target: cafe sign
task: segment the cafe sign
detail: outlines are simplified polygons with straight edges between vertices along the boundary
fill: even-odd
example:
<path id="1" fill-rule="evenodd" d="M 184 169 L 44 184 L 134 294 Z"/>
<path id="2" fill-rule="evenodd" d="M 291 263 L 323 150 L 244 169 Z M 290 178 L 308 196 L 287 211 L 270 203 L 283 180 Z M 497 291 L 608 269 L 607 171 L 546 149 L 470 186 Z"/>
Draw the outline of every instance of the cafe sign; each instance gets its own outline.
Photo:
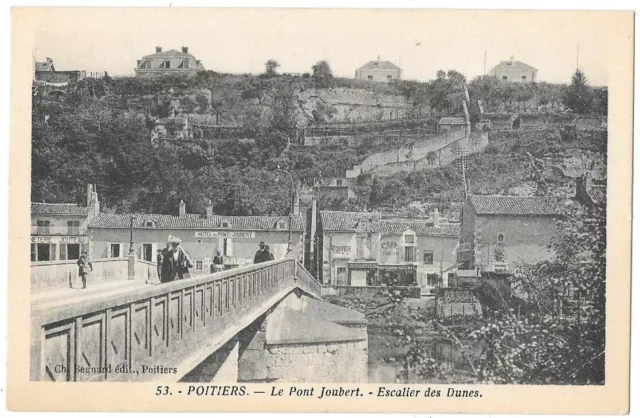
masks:
<path id="1" fill-rule="evenodd" d="M 84 244 L 88 243 L 88 237 L 84 236 L 31 236 L 31 243 L 57 244 Z"/>
<path id="2" fill-rule="evenodd" d="M 383 256 L 386 256 L 397 255 L 399 250 L 398 247 L 398 243 L 393 241 L 389 241 L 391 242 L 383 242 L 381 245 L 381 251 Z"/>
<path id="3" fill-rule="evenodd" d="M 255 238 L 255 232 L 243 231 L 195 231 L 195 238 L 217 238 L 240 239 L 250 239 Z"/>
<path id="4" fill-rule="evenodd" d="M 347 254 L 351 252 L 351 246 L 333 246 L 332 245 L 331 250 L 334 253 L 343 254 Z"/>

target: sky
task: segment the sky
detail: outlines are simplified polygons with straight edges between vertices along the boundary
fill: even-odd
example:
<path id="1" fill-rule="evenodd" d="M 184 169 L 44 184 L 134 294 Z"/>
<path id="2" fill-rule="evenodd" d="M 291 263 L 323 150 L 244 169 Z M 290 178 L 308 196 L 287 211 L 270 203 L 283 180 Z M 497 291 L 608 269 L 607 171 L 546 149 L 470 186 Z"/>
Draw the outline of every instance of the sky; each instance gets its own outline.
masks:
<path id="1" fill-rule="evenodd" d="M 211 71 L 260 74 L 267 59 L 275 59 L 281 64 L 280 72 L 300 73 L 311 72 L 311 66 L 319 60 L 327 60 L 336 76 L 352 78 L 358 67 L 379 56 L 403 68 L 403 78 L 426 81 L 435 78 L 436 71 L 454 69 L 462 73 L 470 80 L 511 57 L 538 69 L 538 81 L 569 83 L 578 63 L 592 85 L 606 86 L 609 36 L 616 26 L 616 12 L 574 12 L 482 11 L 327 9 L 109 9 L 105 8 L 44 10 L 42 20 L 34 39 L 34 54 L 39 62 L 51 56 L 58 70 L 106 71 L 111 75 L 133 75 L 137 59 L 155 52 L 155 46 L 178 50 L 184 46 Z"/>

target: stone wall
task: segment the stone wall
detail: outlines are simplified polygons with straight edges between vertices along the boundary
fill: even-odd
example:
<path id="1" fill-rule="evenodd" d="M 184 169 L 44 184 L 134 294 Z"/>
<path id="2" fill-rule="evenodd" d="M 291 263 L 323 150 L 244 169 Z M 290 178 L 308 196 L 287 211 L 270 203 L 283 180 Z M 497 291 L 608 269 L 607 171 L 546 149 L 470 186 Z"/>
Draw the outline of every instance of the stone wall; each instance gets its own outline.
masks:
<path id="1" fill-rule="evenodd" d="M 478 298 L 472 290 L 468 289 L 456 289 L 443 289 L 440 291 L 436 300 L 436 313 L 438 317 L 447 317 L 460 315 L 463 316 L 482 316 L 482 308 Z"/>
<path id="2" fill-rule="evenodd" d="M 83 71 L 37 71 L 35 75 L 36 80 L 43 81 L 49 83 L 74 83 L 84 78 L 86 73 Z"/>
<path id="3" fill-rule="evenodd" d="M 78 275 L 78 269 L 77 260 L 71 260 L 67 261 L 32 262 L 30 270 L 31 291 L 36 292 L 45 291 L 58 288 L 68 288 L 70 279 L 75 288 L 80 286 L 80 279 Z M 119 280 L 126 280 L 128 277 L 128 262 L 127 258 L 113 258 L 111 259 L 103 259 L 91 260 L 93 265 L 93 270 L 87 277 L 88 286 L 106 281 Z"/>
<path id="4" fill-rule="evenodd" d="M 79 287 L 81 283 L 78 273 L 78 269 L 77 260 L 62 261 L 33 262 L 30 269 L 31 289 L 32 292 L 38 292 L 69 287 L 69 280 L 74 287 Z M 94 270 L 87 275 L 87 282 L 88 286 L 114 280 L 128 280 L 128 258 L 124 257 L 120 258 L 112 258 L 91 260 Z M 137 259 L 135 266 L 135 278 L 141 280 L 146 280 L 150 278 L 153 280 L 157 278 L 157 272 L 155 263 Z"/>
<path id="5" fill-rule="evenodd" d="M 419 158 L 402 161 L 385 163 L 377 166 L 371 169 L 372 172 L 380 176 L 389 176 L 399 172 L 407 172 L 439 167 L 447 165 L 459 158 L 459 151 L 463 151 L 467 154 L 478 152 L 484 149 L 488 144 L 488 132 L 478 132 L 448 143 L 441 147 L 434 149 L 430 149 L 426 146 L 415 147 L 407 151 L 406 155 L 419 156 Z"/>
<path id="6" fill-rule="evenodd" d="M 437 150 L 451 143 L 459 140 L 465 136 L 464 131 L 450 131 L 428 136 L 423 139 L 415 141 L 409 145 L 398 148 L 393 150 L 378 152 L 369 156 L 360 164 L 364 171 L 370 171 L 379 166 L 386 164 L 410 161 L 414 161 L 421 158 L 426 157 L 429 152 Z"/>
<path id="7" fill-rule="evenodd" d="M 322 289 L 322 295 L 325 296 L 348 297 L 374 297 L 380 292 L 399 291 L 402 296 L 408 298 L 421 298 L 421 290 L 419 286 L 359 286 L 325 285 Z"/>
<path id="8" fill-rule="evenodd" d="M 312 344 L 292 344 L 270 345 L 266 348 L 269 354 L 267 362 L 267 375 L 270 380 L 278 380 L 288 382 L 309 382 L 362 383 L 367 382 L 367 360 L 368 346 L 367 340 Z"/>
<path id="9" fill-rule="evenodd" d="M 366 318 L 360 313 L 311 298 L 300 292 L 294 292 L 285 298 L 267 314 L 262 316 L 238 334 L 239 345 L 238 380 L 245 382 L 267 382 L 274 381 L 297 382 L 367 382 L 368 339 Z"/>
<path id="10" fill-rule="evenodd" d="M 332 122 L 374 121 L 396 119 L 406 117 L 410 112 L 412 107 L 404 97 L 363 89 L 337 88 L 327 89 L 309 89 L 298 93 L 298 98 L 303 104 L 303 112 L 310 114 L 315 108 L 318 102 L 322 102 L 334 108 L 336 112 L 331 119 Z"/>

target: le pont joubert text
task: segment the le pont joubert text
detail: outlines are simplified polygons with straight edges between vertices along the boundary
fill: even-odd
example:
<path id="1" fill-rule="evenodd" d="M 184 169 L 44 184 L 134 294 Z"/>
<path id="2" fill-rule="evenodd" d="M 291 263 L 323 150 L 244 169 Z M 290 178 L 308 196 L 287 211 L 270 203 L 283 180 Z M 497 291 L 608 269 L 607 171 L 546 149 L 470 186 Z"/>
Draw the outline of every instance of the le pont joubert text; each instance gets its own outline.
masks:
<path id="1" fill-rule="evenodd" d="M 356 397 L 363 396 L 363 394 L 359 388 L 351 389 L 346 389 L 340 386 L 338 389 L 322 386 L 317 392 L 315 387 L 305 388 L 300 388 L 291 386 L 287 392 L 283 389 L 279 389 L 275 387 L 272 387 L 270 396 L 285 396 L 285 394 L 289 396 L 311 397 L 315 395 L 318 399 L 322 399 L 326 397 Z"/>

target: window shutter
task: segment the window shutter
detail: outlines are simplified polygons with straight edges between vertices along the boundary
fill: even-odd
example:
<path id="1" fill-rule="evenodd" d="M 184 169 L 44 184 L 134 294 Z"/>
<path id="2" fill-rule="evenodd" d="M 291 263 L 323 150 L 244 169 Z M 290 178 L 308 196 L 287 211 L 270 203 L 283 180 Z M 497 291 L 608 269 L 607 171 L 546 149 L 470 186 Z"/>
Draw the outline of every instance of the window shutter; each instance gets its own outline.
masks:
<path id="1" fill-rule="evenodd" d="M 232 239 L 227 239 L 227 255 L 231 257 L 233 256 L 233 243 Z"/>
<path id="2" fill-rule="evenodd" d="M 223 256 L 226 255 L 224 251 L 224 240 L 223 238 L 219 238 L 218 241 L 218 245 L 216 249 L 217 250 L 219 250 Z M 215 255 L 215 250 L 214 253 Z"/>
<path id="3" fill-rule="evenodd" d="M 66 260 L 67 258 L 67 245 L 65 244 L 61 244 L 60 247 L 60 260 Z"/>
<path id="4" fill-rule="evenodd" d="M 57 255 L 57 245 L 55 244 L 50 244 L 50 260 L 53 261 L 57 259 L 56 257 Z"/>
<path id="5" fill-rule="evenodd" d="M 120 243 L 120 257 L 127 257 L 128 255 L 128 248 L 126 243 Z"/>

